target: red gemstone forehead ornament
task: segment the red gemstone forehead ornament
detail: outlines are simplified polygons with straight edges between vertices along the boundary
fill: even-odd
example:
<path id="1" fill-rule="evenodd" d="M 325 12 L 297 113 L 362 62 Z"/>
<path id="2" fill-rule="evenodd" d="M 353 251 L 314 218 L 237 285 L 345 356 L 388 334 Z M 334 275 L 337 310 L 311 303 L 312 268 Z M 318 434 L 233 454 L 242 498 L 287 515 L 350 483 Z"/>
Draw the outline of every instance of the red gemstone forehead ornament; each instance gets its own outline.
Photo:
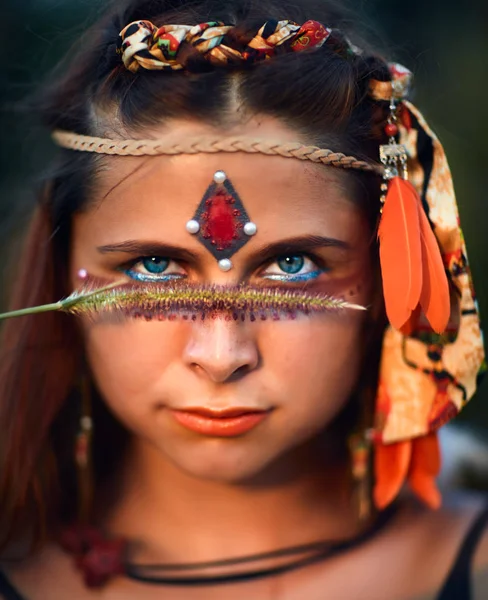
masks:
<path id="1" fill-rule="evenodd" d="M 250 219 L 235 189 L 223 171 L 218 171 L 214 174 L 213 181 L 206 191 L 199 205 L 193 218 L 187 222 L 186 228 L 189 233 L 197 236 L 199 240 L 211 253 L 217 259 L 221 271 L 229 271 L 232 267 L 231 257 L 251 239 L 257 232 L 257 226 Z"/>

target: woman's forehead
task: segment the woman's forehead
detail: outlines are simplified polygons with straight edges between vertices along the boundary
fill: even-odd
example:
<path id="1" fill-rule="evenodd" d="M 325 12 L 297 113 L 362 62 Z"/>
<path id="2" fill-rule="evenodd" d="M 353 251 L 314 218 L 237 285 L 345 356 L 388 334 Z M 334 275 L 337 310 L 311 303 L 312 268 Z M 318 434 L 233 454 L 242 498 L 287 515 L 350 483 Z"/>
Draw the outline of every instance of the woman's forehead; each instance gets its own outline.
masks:
<path id="1" fill-rule="evenodd" d="M 91 208 L 86 212 L 103 226 L 117 227 L 128 226 L 135 227 L 153 223 L 166 228 L 183 227 L 195 214 L 213 184 L 215 172 L 224 172 L 227 180 L 251 221 L 257 224 L 262 234 L 264 230 L 272 231 L 277 227 L 293 234 L 303 226 L 307 228 L 317 221 L 322 228 L 329 222 L 336 221 L 336 225 L 341 226 L 341 221 L 358 212 L 354 204 L 348 174 L 334 168 L 307 164 L 285 158 L 256 155 L 222 153 L 127 159 L 107 158 L 107 167 L 100 173 L 92 197 Z"/>
<path id="2" fill-rule="evenodd" d="M 210 180 L 215 170 L 224 170 L 233 178 L 237 176 L 243 181 L 248 180 L 252 182 L 259 175 L 258 183 L 268 188 L 292 185 L 297 178 L 297 186 L 306 185 L 306 192 L 323 191 L 323 186 L 329 182 L 346 185 L 350 178 L 342 169 L 333 168 L 304 161 L 260 154 L 252 155 L 238 152 L 234 153 L 223 152 L 212 154 L 177 155 L 170 157 L 103 157 L 104 166 L 100 175 L 97 195 L 104 197 L 114 186 L 121 187 L 121 183 L 134 183 L 143 178 L 147 180 L 153 175 L 166 178 L 166 185 L 177 186 L 182 177 L 186 180 L 196 180 L 200 174 Z M 258 114 L 251 116 L 236 116 L 232 125 L 221 128 L 200 121 L 182 120 L 171 120 L 155 128 L 131 133 L 139 139 L 163 139 L 167 144 L 177 147 L 189 139 L 220 139 L 244 138 L 254 141 L 271 141 L 286 144 L 291 142 L 310 143 L 303 135 L 272 116 Z"/>

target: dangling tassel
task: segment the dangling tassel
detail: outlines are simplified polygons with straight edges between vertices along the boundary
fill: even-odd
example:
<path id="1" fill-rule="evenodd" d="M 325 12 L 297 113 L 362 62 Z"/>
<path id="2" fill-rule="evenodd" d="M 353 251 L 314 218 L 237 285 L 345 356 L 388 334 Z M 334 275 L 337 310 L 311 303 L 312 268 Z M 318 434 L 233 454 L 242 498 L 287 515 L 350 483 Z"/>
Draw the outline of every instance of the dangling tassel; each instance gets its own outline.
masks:
<path id="1" fill-rule="evenodd" d="M 381 147 L 382 161 L 391 165 L 385 169 L 395 174 L 389 181 L 378 231 L 380 261 L 386 312 L 392 326 L 407 335 L 413 331 L 418 314 L 413 314 L 421 308 L 434 332 L 441 333 L 445 331 L 450 317 L 450 304 L 449 285 L 439 246 L 416 189 L 410 182 L 398 175 L 397 162 L 406 163 L 406 157 L 404 147 L 394 144 Z M 407 170 L 404 166 L 404 178 Z"/>
<path id="2" fill-rule="evenodd" d="M 419 207 L 422 254 L 423 283 L 420 299 L 420 304 L 423 311 L 433 330 L 438 333 L 442 333 L 446 330 L 450 316 L 450 300 L 449 285 L 438 243 L 425 212 L 420 203 Z"/>
<path id="3" fill-rule="evenodd" d="M 378 236 L 380 244 L 380 260 L 386 311 L 389 321 L 399 331 L 407 322 L 419 303 L 422 289 L 422 256 L 418 196 L 412 184 L 397 176 L 390 180 L 378 232 Z"/>
<path id="4" fill-rule="evenodd" d="M 378 231 L 380 242 L 380 256 L 386 312 L 390 323 L 407 336 L 414 328 L 414 311 L 421 307 L 433 330 L 439 334 L 446 330 L 450 315 L 450 305 L 449 286 L 438 243 L 432 229 L 417 192 L 411 183 L 399 177 L 394 177 L 390 182 Z"/>
<path id="5" fill-rule="evenodd" d="M 376 442 L 374 463 L 375 469 L 374 501 L 377 508 L 381 510 L 387 507 L 398 495 L 404 484 L 407 480 L 413 492 L 426 504 L 431 508 L 436 509 L 441 505 L 441 496 L 436 486 L 435 480 L 439 473 L 441 460 L 437 435 L 433 433 L 428 435 L 409 440 L 384 445 L 381 441 Z"/>
<path id="6" fill-rule="evenodd" d="M 92 431 L 93 427 L 92 422 L 91 391 L 88 376 L 84 374 L 81 381 L 81 406 L 80 427 L 76 438 L 75 447 L 75 459 L 77 467 L 78 481 L 78 519 L 80 523 L 85 524 L 90 522 L 93 498 L 93 477 L 91 459 Z"/>
<path id="7" fill-rule="evenodd" d="M 375 505 L 379 510 L 386 508 L 397 496 L 407 476 L 410 463 L 412 448 L 410 440 L 390 444 L 376 443 L 374 460 L 375 482 L 373 497 Z"/>
<path id="8" fill-rule="evenodd" d="M 419 304 L 408 320 L 400 330 L 404 336 L 411 336 L 415 330 L 418 324 L 420 318 L 421 312 L 421 308 L 420 304 Z"/>
<path id="9" fill-rule="evenodd" d="M 371 442 L 368 436 L 368 432 L 366 430 L 360 434 L 354 434 L 348 439 L 352 465 L 352 475 L 355 485 L 355 498 L 357 506 L 359 520 L 363 522 L 368 519 L 371 513 L 371 479 L 370 475 L 371 471 L 370 459 L 371 455 Z"/>
<path id="10" fill-rule="evenodd" d="M 408 477 L 409 485 L 419 498 L 423 501 L 431 508 L 435 509 L 440 507 L 441 503 L 441 495 L 436 485 L 435 480 L 440 471 L 441 463 L 441 457 L 437 433 L 433 433 L 413 440 L 411 462 Z"/>

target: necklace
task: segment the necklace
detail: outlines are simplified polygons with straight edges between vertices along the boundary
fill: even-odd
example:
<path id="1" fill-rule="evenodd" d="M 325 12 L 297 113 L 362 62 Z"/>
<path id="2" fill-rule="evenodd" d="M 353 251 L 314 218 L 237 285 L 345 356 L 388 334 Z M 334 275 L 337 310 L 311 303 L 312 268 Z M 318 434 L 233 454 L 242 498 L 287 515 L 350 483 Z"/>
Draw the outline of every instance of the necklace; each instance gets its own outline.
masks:
<path id="1" fill-rule="evenodd" d="M 227 584 L 254 580 L 286 573 L 320 561 L 334 557 L 363 544 L 383 530 L 397 512 L 398 504 L 393 504 L 379 514 L 376 520 L 370 528 L 353 538 L 341 542 L 320 541 L 309 544 L 290 547 L 267 552 L 230 559 L 224 559 L 208 562 L 169 564 L 136 564 L 125 562 L 123 572 L 128 578 L 148 584 L 182 586 L 194 586 Z M 307 554 L 309 556 L 297 558 L 279 566 L 250 570 L 239 570 L 226 574 L 202 576 L 180 576 L 164 575 L 169 572 L 204 571 L 212 568 L 239 566 L 272 559 L 297 556 Z"/>

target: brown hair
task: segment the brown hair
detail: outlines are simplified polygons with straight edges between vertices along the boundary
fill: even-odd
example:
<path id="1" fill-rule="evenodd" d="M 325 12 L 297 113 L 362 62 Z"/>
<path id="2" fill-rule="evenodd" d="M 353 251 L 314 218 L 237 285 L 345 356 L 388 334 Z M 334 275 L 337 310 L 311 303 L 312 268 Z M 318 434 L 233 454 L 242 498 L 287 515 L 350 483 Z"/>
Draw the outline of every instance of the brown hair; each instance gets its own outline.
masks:
<path id="1" fill-rule="evenodd" d="M 173 118 L 199 120 L 225 128 L 233 119 L 236 98 L 247 115 L 262 113 L 284 121 L 310 143 L 360 157 L 376 160 L 387 108 L 368 96 L 369 79 L 390 80 L 385 60 L 368 51 L 358 54 L 350 53 L 347 40 L 339 35 L 318 50 L 284 54 L 259 64 L 238 68 L 214 68 L 190 47 L 180 49 L 184 70 L 170 74 L 151 71 L 127 72 L 116 51 L 119 31 L 130 22 L 144 18 L 158 25 L 165 23 L 194 24 L 216 19 L 235 26 L 225 41 L 234 47 L 244 47 L 267 19 L 289 19 L 301 24 L 310 18 L 352 35 L 333 1 L 303 0 L 200 0 L 131 0 L 120 7 L 120 2 L 80 41 L 81 50 L 62 77 L 57 73 L 36 107 L 49 129 L 59 128 L 89 135 L 109 135 L 114 132 L 130 132 Z M 71 446 L 75 437 L 77 416 L 77 377 L 82 365 L 82 344 L 72 317 L 57 312 L 9 321 L 4 325 L 0 369 L 0 547 L 26 533 L 35 540 L 44 527 L 73 517 L 76 492 Z M 63 150 L 49 177 L 28 233 L 22 269 L 17 275 L 11 308 L 54 302 L 66 294 L 72 217 L 89 199 L 91 186 L 95 184 L 100 157 Z M 121 431 L 98 402 L 100 438 L 109 439 L 113 456 L 95 449 L 96 476 L 103 479 L 120 453 Z M 361 201 L 373 224 L 378 212 L 378 178 L 374 175 L 350 174 L 359 184 Z"/>

